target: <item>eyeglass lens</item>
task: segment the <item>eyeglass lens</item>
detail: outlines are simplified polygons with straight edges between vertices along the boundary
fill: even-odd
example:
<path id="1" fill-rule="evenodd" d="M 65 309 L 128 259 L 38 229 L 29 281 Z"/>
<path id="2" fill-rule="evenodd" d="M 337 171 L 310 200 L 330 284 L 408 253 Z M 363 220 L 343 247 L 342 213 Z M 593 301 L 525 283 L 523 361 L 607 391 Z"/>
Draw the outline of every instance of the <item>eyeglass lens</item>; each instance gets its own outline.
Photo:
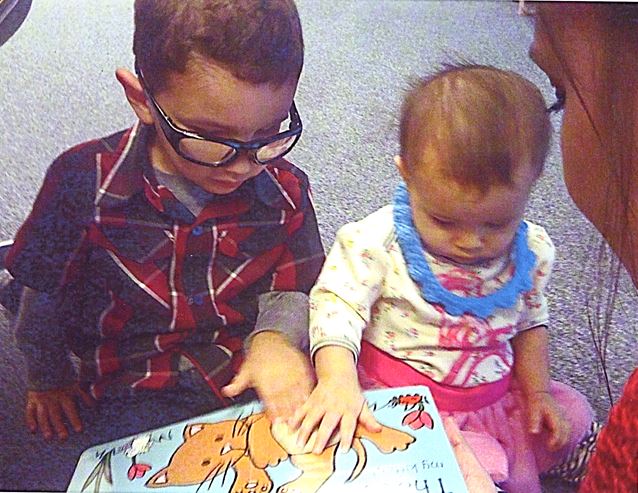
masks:
<path id="1" fill-rule="evenodd" d="M 234 148 L 228 145 L 221 143 L 193 138 L 182 138 L 179 142 L 179 148 L 181 153 L 185 156 L 194 160 L 213 164 L 220 163 L 228 159 L 237 152 Z M 255 152 L 255 157 L 258 161 L 263 162 L 273 160 L 285 154 L 295 143 L 297 135 L 283 137 L 260 147 Z M 290 120 L 289 118 L 281 123 L 278 133 L 286 131 L 290 129 Z"/>

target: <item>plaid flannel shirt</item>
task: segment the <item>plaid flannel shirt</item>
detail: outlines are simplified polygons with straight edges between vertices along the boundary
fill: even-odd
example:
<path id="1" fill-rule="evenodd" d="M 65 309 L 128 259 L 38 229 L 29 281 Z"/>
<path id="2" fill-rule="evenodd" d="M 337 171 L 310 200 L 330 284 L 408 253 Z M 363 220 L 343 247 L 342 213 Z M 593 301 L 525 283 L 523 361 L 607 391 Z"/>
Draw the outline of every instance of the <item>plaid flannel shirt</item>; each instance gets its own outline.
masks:
<path id="1" fill-rule="evenodd" d="M 266 294 L 307 293 L 315 282 L 324 258 L 306 174 L 285 160 L 279 160 L 231 194 L 213 197 L 196 218 L 167 188 L 158 184 L 146 154 L 149 128 L 137 125 L 132 129 L 76 146 L 59 157 L 50 167 L 30 215 L 19 231 L 5 263 L 16 280 L 40 292 L 54 293 L 56 324 L 65 327 L 63 336 L 52 326 L 23 343 L 29 365 L 36 367 L 49 359 L 39 357 L 60 344 L 50 344 L 52 337 L 64 337 L 69 348 L 80 357 L 80 383 L 99 399 L 109 385 L 122 384 L 141 389 L 157 389 L 174 384 L 185 357 L 199 370 L 213 390 L 230 379 L 238 364 L 243 342 L 255 327 Z M 273 329 L 285 331 L 286 319 L 277 320 L 277 311 L 264 307 Z M 303 304 L 297 316 L 306 317 Z"/>

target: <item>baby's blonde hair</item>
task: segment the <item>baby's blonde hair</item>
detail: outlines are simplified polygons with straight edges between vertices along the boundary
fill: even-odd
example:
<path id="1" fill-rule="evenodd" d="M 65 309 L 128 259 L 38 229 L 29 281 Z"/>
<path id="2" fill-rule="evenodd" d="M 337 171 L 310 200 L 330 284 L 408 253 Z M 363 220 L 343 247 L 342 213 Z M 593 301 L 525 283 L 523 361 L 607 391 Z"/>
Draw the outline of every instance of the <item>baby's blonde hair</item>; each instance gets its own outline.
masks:
<path id="1" fill-rule="evenodd" d="M 407 93 L 402 106 L 400 126 L 400 150 L 408 175 L 428 165 L 427 154 L 434 153 L 439 164 L 443 163 L 443 173 L 460 185 L 475 187 L 484 192 L 493 185 L 511 185 L 518 167 L 525 164 L 533 167 L 536 177 L 540 176 L 549 147 L 551 126 L 543 97 L 537 87 L 520 75 L 493 67 L 473 64 L 448 65 L 433 75 L 419 80 Z"/>

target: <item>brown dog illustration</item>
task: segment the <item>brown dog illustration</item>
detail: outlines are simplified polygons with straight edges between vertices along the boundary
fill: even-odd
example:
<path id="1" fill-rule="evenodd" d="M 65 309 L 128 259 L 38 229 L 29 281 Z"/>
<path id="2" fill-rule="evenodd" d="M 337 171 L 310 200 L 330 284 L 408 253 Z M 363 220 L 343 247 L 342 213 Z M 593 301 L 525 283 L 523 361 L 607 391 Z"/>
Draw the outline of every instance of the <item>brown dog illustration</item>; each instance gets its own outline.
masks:
<path id="1" fill-rule="evenodd" d="M 275 466 L 288 458 L 301 472 L 300 477 L 277 488 L 277 493 L 315 493 L 334 472 L 335 460 L 338 439 L 334 438 L 320 455 L 311 454 L 311 444 L 303 449 L 296 446 L 296 434 L 291 432 L 285 424 L 278 423 L 274 426 L 264 414 L 260 413 L 236 420 L 229 420 L 216 423 L 199 423 L 187 425 L 183 433 L 184 441 L 174 452 L 167 465 L 148 480 L 145 486 L 154 488 L 170 486 L 202 484 L 220 475 L 225 476 L 231 468 L 236 472 L 236 478 L 229 492 L 236 493 L 268 493 L 273 489 L 273 484 L 266 470 L 267 466 Z M 357 452 L 357 462 L 348 480 L 352 481 L 358 477 L 365 467 L 367 455 L 361 439 L 370 440 L 382 453 L 389 454 L 396 450 L 404 450 L 415 441 L 414 436 L 386 426 L 379 433 L 372 433 L 359 425 L 356 430 L 352 447 Z"/>

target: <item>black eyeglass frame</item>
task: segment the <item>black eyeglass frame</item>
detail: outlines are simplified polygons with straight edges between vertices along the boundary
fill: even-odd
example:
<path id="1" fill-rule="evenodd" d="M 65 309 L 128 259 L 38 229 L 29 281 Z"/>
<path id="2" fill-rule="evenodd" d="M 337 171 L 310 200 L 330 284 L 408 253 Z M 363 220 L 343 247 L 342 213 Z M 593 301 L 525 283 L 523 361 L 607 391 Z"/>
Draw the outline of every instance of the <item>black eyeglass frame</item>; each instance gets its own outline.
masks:
<path id="1" fill-rule="evenodd" d="M 160 126 L 167 140 L 175 152 L 181 157 L 189 161 L 202 166 L 216 168 L 228 165 L 234 161 L 242 151 L 247 151 L 255 163 L 259 165 L 265 165 L 283 157 L 293 149 L 301 136 L 303 125 L 293 99 L 289 112 L 291 122 L 289 130 L 264 138 L 251 140 L 246 142 L 233 139 L 225 139 L 210 135 L 203 135 L 177 126 L 164 111 L 147 88 L 143 75 L 140 69 L 136 65 L 135 70 L 146 96 L 160 116 Z M 222 160 L 214 163 L 197 160 L 184 153 L 180 148 L 180 141 L 186 138 L 226 145 L 233 151 Z M 259 149 L 271 143 L 292 136 L 296 137 L 286 151 L 275 157 L 265 160 L 258 159 L 256 154 Z"/>

